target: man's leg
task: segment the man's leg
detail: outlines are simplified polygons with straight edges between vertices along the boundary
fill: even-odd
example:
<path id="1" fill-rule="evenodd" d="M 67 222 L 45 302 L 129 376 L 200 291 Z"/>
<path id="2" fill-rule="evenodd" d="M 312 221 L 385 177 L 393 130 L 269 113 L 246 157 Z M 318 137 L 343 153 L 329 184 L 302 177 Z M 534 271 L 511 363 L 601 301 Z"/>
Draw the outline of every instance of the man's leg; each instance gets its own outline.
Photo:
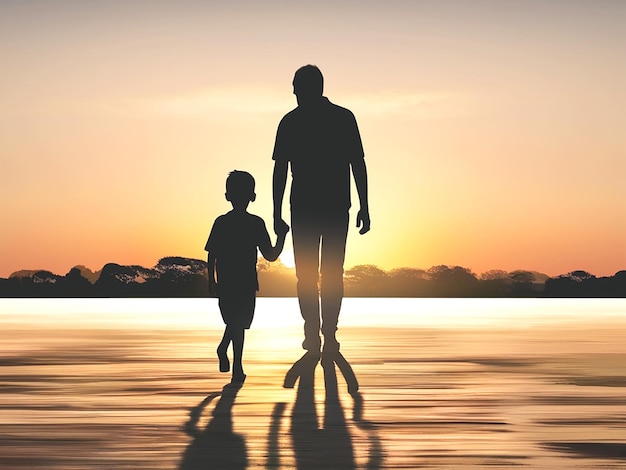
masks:
<path id="1" fill-rule="evenodd" d="M 335 337 L 344 290 L 343 283 L 343 270 L 348 224 L 348 213 L 334 215 L 326 221 L 323 231 L 321 249 L 321 309 L 322 323 L 321 330 L 324 336 L 324 347 L 325 351 L 339 350 L 339 345 Z"/>
<path id="2" fill-rule="evenodd" d="M 297 291 L 301 314 L 304 320 L 304 331 L 305 339 L 303 343 L 303 349 L 320 351 L 320 314 L 318 282 L 319 278 L 319 251 L 320 235 L 312 229 L 313 221 L 306 217 L 297 217 L 292 214 L 292 234 L 297 281 Z"/>

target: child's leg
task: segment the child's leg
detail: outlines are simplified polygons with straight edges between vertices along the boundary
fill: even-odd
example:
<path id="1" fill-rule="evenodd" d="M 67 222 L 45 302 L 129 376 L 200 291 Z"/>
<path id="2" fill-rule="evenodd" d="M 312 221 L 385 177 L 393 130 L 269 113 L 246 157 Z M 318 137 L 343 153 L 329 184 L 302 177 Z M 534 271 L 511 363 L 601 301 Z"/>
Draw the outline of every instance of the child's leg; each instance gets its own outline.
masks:
<path id="1" fill-rule="evenodd" d="M 227 351 L 229 344 L 232 340 L 230 330 L 228 326 L 226 326 L 222 340 L 218 346 L 217 351 L 219 362 L 219 368 L 220 372 L 228 372 L 230 369 L 230 365 L 229 360 L 227 355 Z"/>
<path id="2" fill-rule="evenodd" d="M 242 381 L 245 377 L 243 370 L 242 360 L 245 335 L 245 329 L 241 328 L 233 328 L 231 338 L 233 346 L 233 381 Z"/>

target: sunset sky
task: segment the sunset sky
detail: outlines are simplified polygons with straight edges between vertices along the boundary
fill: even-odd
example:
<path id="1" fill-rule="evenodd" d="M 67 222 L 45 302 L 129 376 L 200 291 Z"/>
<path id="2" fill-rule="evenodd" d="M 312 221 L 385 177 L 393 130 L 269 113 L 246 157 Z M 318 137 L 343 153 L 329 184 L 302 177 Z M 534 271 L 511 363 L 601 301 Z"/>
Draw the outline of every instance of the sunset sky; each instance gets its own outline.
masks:
<path id="1" fill-rule="evenodd" d="M 371 232 L 361 237 L 352 226 L 345 265 L 375 264 L 385 269 L 403 266 L 461 265 L 478 274 L 491 269 L 527 269 L 556 276 L 580 268 L 602 277 L 626 268 L 626 4 L 623 0 L 419 0 L 295 2 L 291 1 L 1 0 L 0 9 L 0 278 L 20 269 L 46 269 L 62 275 L 79 263 L 97 271 L 107 262 L 153 266 L 162 256 L 206 257 L 203 248 L 214 218 L 231 208 L 224 198 L 224 180 L 231 169 L 247 170 L 256 177 L 258 198 L 248 209 L 264 218 L 271 233 L 271 157 L 277 124 L 296 104 L 290 84 L 296 68 L 309 63 L 318 65 L 325 76 L 325 96 L 355 113 L 362 135 L 370 179 Z"/>

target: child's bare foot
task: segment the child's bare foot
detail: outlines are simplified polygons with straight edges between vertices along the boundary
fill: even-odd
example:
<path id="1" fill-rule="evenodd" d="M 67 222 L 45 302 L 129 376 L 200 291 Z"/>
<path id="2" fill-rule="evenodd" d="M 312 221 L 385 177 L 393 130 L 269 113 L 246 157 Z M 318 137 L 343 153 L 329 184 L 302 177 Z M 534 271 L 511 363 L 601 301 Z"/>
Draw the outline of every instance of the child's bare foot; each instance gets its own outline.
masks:
<path id="1" fill-rule="evenodd" d="M 230 363 L 227 354 L 226 350 L 225 350 L 218 348 L 217 353 L 219 361 L 219 368 L 220 372 L 228 372 L 230 369 Z"/>

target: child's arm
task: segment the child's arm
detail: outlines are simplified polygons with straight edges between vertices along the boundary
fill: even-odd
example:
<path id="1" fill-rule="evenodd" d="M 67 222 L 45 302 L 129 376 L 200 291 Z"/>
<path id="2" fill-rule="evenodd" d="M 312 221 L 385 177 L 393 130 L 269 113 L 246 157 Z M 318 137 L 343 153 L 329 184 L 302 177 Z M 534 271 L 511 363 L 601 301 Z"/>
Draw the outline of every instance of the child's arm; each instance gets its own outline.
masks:
<path id="1" fill-rule="evenodd" d="M 216 258 L 213 252 L 209 251 L 207 257 L 208 279 L 208 286 L 209 296 L 213 297 L 217 297 L 217 284 L 215 276 L 215 264 Z"/>
<path id="2" fill-rule="evenodd" d="M 266 240 L 263 244 L 259 245 L 259 248 L 263 257 L 268 261 L 274 261 L 278 258 L 282 251 L 284 247 L 285 240 L 287 232 L 289 231 L 289 227 L 287 225 L 280 227 L 280 233 L 278 233 L 276 245 L 272 246 L 268 234 Z"/>

